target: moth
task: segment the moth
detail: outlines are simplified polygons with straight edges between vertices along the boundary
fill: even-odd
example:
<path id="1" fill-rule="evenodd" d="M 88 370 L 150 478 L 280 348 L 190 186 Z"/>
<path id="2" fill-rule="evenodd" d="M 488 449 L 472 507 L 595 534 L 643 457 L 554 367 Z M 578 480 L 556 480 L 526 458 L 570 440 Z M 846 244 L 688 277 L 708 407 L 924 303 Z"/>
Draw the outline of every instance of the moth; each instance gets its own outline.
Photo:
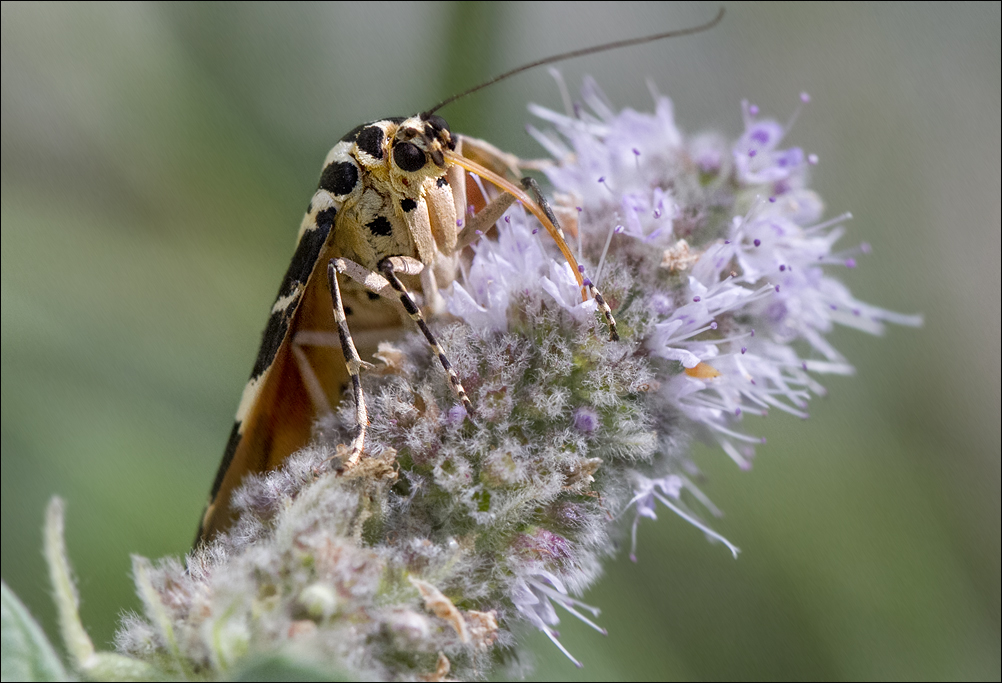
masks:
<path id="1" fill-rule="evenodd" d="M 450 102 L 530 68 L 585 54 L 706 30 L 721 20 L 723 9 L 711 22 L 698 26 L 552 56 L 514 69 L 440 103 L 432 109 L 410 117 L 388 118 L 360 125 L 342 137 L 325 158 L 319 182 L 300 227 L 296 248 L 271 310 L 199 528 L 196 545 L 227 529 L 235 518 L 230 498 L 245 476 L 278 468 L 288 456 L 308 444 L 315 417 L 335 409 L 344 390 L 350 385 L 355 408 L 356 433 L 340 467 L 351 468 L 363 455 L 368 416 L 359 374 L 367 366 L 357 348 L 355 335 L 366 350 L 401 326 L 401 311 L 419 327 L 440 363 L 457 398 L 471 416 L 475 409 L 429 326 L 414 294 L 419 294 L 425 310 L 432 315 L 442 310 L 444 303 L 439 290 L 453 282 L 461 250 L 488 231 L 515 199 L 534 214 L 555 242 L 577 278 L 583 298 L 594 297 L 614 340 L 617 336 L 616 323 L 607 303 L 576 261 L 551 210 L 531 178 L 521 178 L 517 160 L 485 142 L 453 133 L 444 118 L 434 113 Z M 471 216 L 467 211 L 467 178 L 470 173 L 496 189 Z"/>

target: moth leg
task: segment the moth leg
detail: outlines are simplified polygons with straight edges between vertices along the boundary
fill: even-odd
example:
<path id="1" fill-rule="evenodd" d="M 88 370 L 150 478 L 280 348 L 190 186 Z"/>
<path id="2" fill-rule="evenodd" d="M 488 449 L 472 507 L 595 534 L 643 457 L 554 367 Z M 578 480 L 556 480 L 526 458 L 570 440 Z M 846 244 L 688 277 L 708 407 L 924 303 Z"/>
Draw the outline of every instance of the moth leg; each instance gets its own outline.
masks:
<path id="1" fill-rule="evenodd" d="M 619 337 L 616 322 L 610 308 L 601 293 L 590 279 L 584 278 L 584 285 L 588 288 L 589 292 L 596 302 L 599 310 L 603 315 L 609 328 L 611 341 L 618 341 Z M 540 190 L 538 185 L 532 177 L 524 177 L 521 181 L 523 188 L 530 192 L 543 211 L 556 228 L 561 238 L 565 238 L 563 232 L 551 208 Z"/>
<path id="2" fill-rule="evenodd" d="M 363 364 L 358 353 L 348 327 L 340 290 L 337 281 L 337 273 L 333 258 L 328 264 L 328 282 L 333 304 L 333 311 L 340 343 L 347 369 L 351 377 L 355 410 L 356 434 L 351 444 L 348 459 L 344 462 L 344 467 L 349 468 L 356 464 L 362 454 L 368 422 L 367 410 L 361 386 L 359 372 Z"/>
<path id="3" fill-rule="evenodd" d="M 413 298 L 399 279 L 396 274 L 402 266 L 406 267 L 406 263 L 402 263 L 400 257 L 389 257 L 380 261 L 377 267 L 392 287 L 398 294 L 401 303 L 411 318 L 417 325 L 425 337 L 449 378 L 450 385 L 469 415 L 473 415 L 473 406 L 451 364 L 438 344 L 436 339 L 424 319 Z"/>
<path id="4" fill-rule="evenodd" d="M 515 201 L 515 197 L 503 191 L 478 213 L 466 220 L 466 225 L 458 236 L 456 248 L 460 250 L 474 242 L 501 218 L 504 213 Z"/>
<path id="5" fill-rule="evenodd" d="M 342 258 L 338 258 L 331 261 L 337 272 L 350 278 L 370 291 L 383 297 L 392 297 L 395 293 L 389 282 L 379 274 L 365 268 L 356 262 Z"/>
<path id="6" fill-rule="evenodd" d="M 438 315 L 446 310 L 446 303 L 444 297 L 440 294 L 435 274 L 431 268 L 426 268 L 421 271 L 420 276 L 425 306 L 431 311 L 431 315 Z"/>
<path id="7" fill-rule="evenodd" d="M 306 346 L 325 345 L 312 343 L 305 332 L 297 332 L 292 340 L 291 349 L 304 384 L 316 412 L 322 415 L 328 415 L 332 413 L 332 409 L 320 382 L 303 348 Z"/>
<path id="8" fill-rule="evenodd" d="M 457 230 L 461 230 L 465 225 L 467 205 L 466 186 L 466 170 L 455 164 L 450 164 L 447 168 L 446 177 L 452 192 L 456 218 L 457 218 L 456 225 Z M 456 135 L 456 153 L 462 155 L 464 137 Z"/>

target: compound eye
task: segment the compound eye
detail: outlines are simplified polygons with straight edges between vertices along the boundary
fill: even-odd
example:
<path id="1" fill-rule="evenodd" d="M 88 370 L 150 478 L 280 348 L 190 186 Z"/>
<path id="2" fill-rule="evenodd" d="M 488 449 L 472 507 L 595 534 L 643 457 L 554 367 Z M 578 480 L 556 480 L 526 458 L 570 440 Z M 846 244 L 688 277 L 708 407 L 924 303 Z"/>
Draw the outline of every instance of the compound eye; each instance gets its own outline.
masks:
<path id="1" fill-rule="evenodd" d="M 406 142 L 402 142 L 395 145 L 393 151 L 393 159 L 396 165 L 402 170 L 408 172 L 415 172 L 421 169 L 426 163 L 425 153 L 412 143 Z"/>

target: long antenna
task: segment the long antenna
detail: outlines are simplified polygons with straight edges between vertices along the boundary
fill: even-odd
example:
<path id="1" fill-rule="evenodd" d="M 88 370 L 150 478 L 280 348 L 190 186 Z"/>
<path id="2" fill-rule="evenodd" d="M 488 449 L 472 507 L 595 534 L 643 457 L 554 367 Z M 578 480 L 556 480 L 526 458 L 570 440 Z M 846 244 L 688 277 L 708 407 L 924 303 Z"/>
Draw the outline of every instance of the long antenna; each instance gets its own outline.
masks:
<path id="1" fill-rule="evenodd" d="M 716 16 L 710 21 L 702 25 L 636 38 L 618 41 L 576 50 L 544 58 L 518 67 L 479 84 L 461 93 L 449 97 L 425 112 L 421 116 L 426 119 L 439 109 L 461 98 L 522 72 L 536 67 L 586 55 L 655 41 L 663 39 L 688 35 L 708 30 L 720 22 L 724 15 L 725 11 L 722 6 Z"/>

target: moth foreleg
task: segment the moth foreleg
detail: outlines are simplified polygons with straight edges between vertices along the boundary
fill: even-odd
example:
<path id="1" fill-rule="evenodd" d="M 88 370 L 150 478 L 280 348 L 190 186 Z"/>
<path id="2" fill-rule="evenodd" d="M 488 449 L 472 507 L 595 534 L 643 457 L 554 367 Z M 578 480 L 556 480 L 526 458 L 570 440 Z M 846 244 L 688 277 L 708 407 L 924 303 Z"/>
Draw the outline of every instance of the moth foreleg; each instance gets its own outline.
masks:
<path id="1" fill-rule="evenodd" d="M 474 242 L 485 233 L 498 221 L 515 200 L 515 197 L 507 193 L 501 193 L 479 212 L 467 220 L 465 226 L 458 236 L 456 248 L 461 249 Z"/>
<path id="2" fill-rule="evenodd" d="M 601 293 L 590 279 L 584 278 L 584 285 L 588 288 L 589 292 L 596 302 L 599 310 L 603 315 L 609 328 L 611 341 L 618 341 L 619 337 L 616 322 L 609 307 Z M 530 192 L 543 211 L 556 228 L 561 238 L 565 238 L 557 219 L 535 180 L 530 177 L 523 177 L 521 183 L 523 188 Z"/>
<path id="3" fill-rule="evenodd" d="M 381 296 L 388 297 L 394 296 L 394 291 L 389 282 L 379 274 L 372 271 L 353 261 L 342 258 L 338 258 L 331 261 L 337 272 L 347 276 L 370 291 Z"/>
<path id="4" fill-rule="evenodd" d="M 344 464 L 345 468 L 354 466 L 362 454 L 368 422 L 367 410 L 361 385 L 359 372 L 363 364 L 358 353 L 348 327 L 340 290 L 337 281 L 337 273 L 333 258 L 328 265 L 328 282 L 333 304 L 332 308 L 341 347 L 345 360 L 346 366 L 351 378 L 357 429 L 356 434 L 351 444 L 349 455 Z"/>
<path id="5" fill-rule="evenodd" d="M 450 385 L 469 415 L 473 415 L 473 406 L 452 366 L 423 317 L 413 298 L 396 274 L 400 263 L 400 257 L 383 258 L 377 266 L 382 274 L 399 296 L 400 301 L 408 314 L 419 328 L 425 337 L 449 378 Z"/>

